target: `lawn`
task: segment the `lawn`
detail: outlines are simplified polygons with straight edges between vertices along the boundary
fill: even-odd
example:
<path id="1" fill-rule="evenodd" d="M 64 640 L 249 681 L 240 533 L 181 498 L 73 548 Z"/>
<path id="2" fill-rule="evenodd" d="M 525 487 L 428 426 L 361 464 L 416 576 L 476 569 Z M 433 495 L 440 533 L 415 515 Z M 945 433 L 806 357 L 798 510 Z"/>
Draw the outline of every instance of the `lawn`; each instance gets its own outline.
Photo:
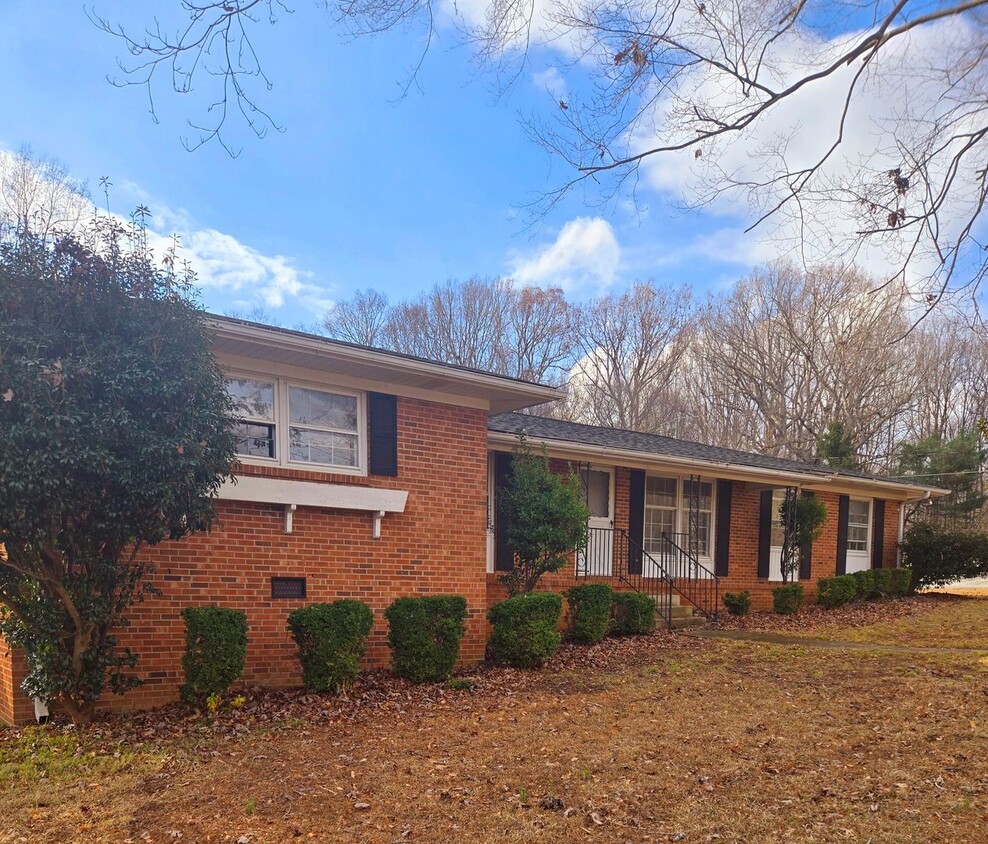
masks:
<path id="1" fill-rule="evenodd" d="M 639 643 L 568 651 L 546 672 L 481 671 L 473 691 L 415 688 L 378 677 L 355 689 L 349 701 L 297 694 L 221 716 L 215 724 L 188 720 L 176 710 L 130 722 L 119 719 L 82 734 L 33 730 L 0 738 L 0 841 L 284 842 L 297 840 L 364 842 L 744 842 L 927 841 L 984 842 L 988 815 L 988 668 L 980 654 L 849 651 L 725 641 L 697 641 L 658 633 Z M 927 641 L 929 613 L 902 620 L 899 635 Z M 959 624 L 973 624 L 966 609 L 957 609 Z"/>
<path id="2" fill-rule="evenodd" d="M 825 638 L 866 643 L 926 647 L 946 647 L 988 650 L 988 596 L 959 598 L 953 602 L 914 616 L 852 628 L 830 625 L 817 628 L 812 634 Z"/>

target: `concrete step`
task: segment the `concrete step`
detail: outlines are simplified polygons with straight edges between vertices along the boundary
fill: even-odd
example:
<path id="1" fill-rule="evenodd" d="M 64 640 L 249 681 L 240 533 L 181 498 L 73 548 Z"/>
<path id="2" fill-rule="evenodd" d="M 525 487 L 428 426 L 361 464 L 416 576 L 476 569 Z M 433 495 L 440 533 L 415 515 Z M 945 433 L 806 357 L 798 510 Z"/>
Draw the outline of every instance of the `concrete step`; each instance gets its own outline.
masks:
<path id="1" fill-rule="evenodd" d="M 699 615 L 692 616 L 673 617 L 671 625 L 673 629 L 678 629 L 701 626 L 707 623 L 707 619 Z"/>

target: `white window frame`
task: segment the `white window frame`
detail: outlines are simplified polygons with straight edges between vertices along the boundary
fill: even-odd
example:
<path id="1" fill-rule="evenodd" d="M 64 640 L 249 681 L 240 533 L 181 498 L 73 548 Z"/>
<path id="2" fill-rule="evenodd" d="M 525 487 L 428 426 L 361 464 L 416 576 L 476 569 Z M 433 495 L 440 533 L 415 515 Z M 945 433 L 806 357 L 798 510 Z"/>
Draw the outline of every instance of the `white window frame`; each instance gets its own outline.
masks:
<path id="1" fill-rule="evenodd" d="M 849 498 L 847 552 L 850 555 L 868 556 L 871 552 L 872 546 L 873 500 L 860 498 Z M 867 511 L 866 522 L 864 526 L 866 529 L 866 536 L 865 547 L 862 549 L 855 549 L 851 547 L 850 531 L 852 524 L 850 520 L 850 504 L 855 502 L 867 504 Z M 854 527 L 860 527 L 860 524 L 854 523 Z"/>
<path id="2" fill-rule="evenodd" d="M 235 416 L 233 422 L 243 422 L 247 424 L 268 425 L 273 426 L 273 435 L 272 439 L 275 453 L 273 457 L 268 457 L 257 455 L 245 455 L 237 454 L 237 459 L 242 462 L 257 462 L 262 465 L 278 465 L 282 450 L 279 438 L 280 433 L 279 410 L 279 392 L 280 386 L 276 377 L 236 371 L 227 371 L 225 375 L 225 380 L 247 380 L 271 384 L 273 389 L 272 408 L 272 419 L 265 419 L 249 416 Z"/>
<path id="3" fill-rule="evenodd" d="M 676 499 L 673 522 L 673 529 L 675 533 L 688 533 L 689 509 L 685 506 L 684 485 L 691 480 L 692 475 L 680 475 L 655 473 L 649 472 L 646 477 L 646 492 L 643 519 L 647 519 L 649 509 L 669 510 L 673 508 L 650 506 L 647 502 L 647 478 L 656 478 L 676 481 Z M 699 483 L 709 483 L 711 487 L 711 501 L 709 513 L 708 546 L 709 554 L 698 555 L 698 561 L 710 569 L 715 558 L 716 530 L 717 483 L 716 479 L 700 476 Z"/>
<path id="4" fill-rule="evenodd" d="M 289 378 L 237 369 L 226 370 L 225 377 L 231 379 L 239 378 L 274 383 L 274 426 L 275 458 L 244 455 L 237 455 L 238 462 L 250 465 L 272 466 L 334 474 L 365 476 L 367 472 L 368 434 L 366 420 L 366 393 L 329 384 L 309 382 L 295 378 Z M 297 387 L 321 392 L 354 397 L 357 401 L 357 466 L 350 466 L 291 460 L 289 394 L 289 387 Z"/>

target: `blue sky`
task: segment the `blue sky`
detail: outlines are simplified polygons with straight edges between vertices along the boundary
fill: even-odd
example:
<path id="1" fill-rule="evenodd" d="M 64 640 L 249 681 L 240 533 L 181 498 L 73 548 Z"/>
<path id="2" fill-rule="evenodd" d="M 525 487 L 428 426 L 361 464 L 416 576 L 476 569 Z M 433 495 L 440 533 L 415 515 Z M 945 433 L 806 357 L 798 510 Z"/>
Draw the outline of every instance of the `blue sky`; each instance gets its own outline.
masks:
<path id="1" fill-rule="evenodd" d="M 200 267 L 205 305 L 217 313 L 262 306 L 277 321 L 290 325 L 313 323 L 330 303 L 362 288 L 376 288 L 399 300 L 449 278 L 514 274 L 531 284 L 565 286 L 576 300 L 623 287 L 636 279 L 691 283 L 699 294 L 741 276 L 752 262 L 733 218 L 675 211 L 673 197 L 644 187 L 636 210 L 630 203 L 590 204 L 576 191 L 535 228 L 527 226 L 521 206 L 565 175 L 561 168 L 551 172 L 545 154 L 527 139 L 518 117 L 542 109 L 549 100 L 543 66 L 531 66 L 505 96 L 494 95 L 491 77 L 480 71 L 450 30 L 441 30 L 420 73 L 419 86 L 402 99 L 397 95 L 422 42 L 415 33 L 347 41 L 317 4 L 302 0 L 295 13 L 259 30 L 257 45 L 274 87 L 260 99 L 285 129 L 258 140 L 239 129 L 231 137 L 244 151 L 234 160 L 215 143 L 190 153 L 182 145 L 188 115 L 201 116 L 202 99 L 177 97 L 159 88 L 157 125 L 150 118 L 143 88 L 118 89 L 107 83 L 125 49 L 87 21 L 81 1 L 42 5 L 35 0 L 6 0 L 0 24 L 0 78 L 4 79 L 0 148 L 14 150 L 24 145 L 62 162 L 101 201 L 98 178 L 110 177 L 112 210 L 124 214 L 141 202 L 150 206 L 160 232 L 179 231 Z M 91 0 L 96 14 L 137 27 L 148 22 L 147 3 Z M 177 2 L 155 3 L 166 27 L 180 24 Z"/>

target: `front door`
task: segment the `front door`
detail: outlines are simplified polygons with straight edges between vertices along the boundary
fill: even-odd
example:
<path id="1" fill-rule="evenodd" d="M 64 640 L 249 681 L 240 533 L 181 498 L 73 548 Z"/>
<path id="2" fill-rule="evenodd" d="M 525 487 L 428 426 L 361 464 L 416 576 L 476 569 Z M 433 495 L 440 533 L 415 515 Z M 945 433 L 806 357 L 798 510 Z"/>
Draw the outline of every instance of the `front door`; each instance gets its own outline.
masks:
<path id="1" fill-rule="evenodd" d="M 593 467 L 582 467 L 580 471 L 581 484 L 590 513 L 588 521 L 588 542 L 586 550 L 577 555 L 577 574 L 583 576 L 597 576 L 610 577 L 613 572 L 613 556 L 614 538 L 613 534 L 614 478 L 613 469 Z"/>
<path id="2" fill-rule="evenodd" d="M 774 489 L 772 502 L 771 542 L 769 560 L 769 581 L 783 581 L 782 564 L 783 545 L 785 536 L 785 531 L 782 519 L 781 509 L 785 500 L 786 489 Z M 798 564 L 794 571 L 790 572 L 790 581 L 794 582 L 799 580 L 799 570 Z"/>

